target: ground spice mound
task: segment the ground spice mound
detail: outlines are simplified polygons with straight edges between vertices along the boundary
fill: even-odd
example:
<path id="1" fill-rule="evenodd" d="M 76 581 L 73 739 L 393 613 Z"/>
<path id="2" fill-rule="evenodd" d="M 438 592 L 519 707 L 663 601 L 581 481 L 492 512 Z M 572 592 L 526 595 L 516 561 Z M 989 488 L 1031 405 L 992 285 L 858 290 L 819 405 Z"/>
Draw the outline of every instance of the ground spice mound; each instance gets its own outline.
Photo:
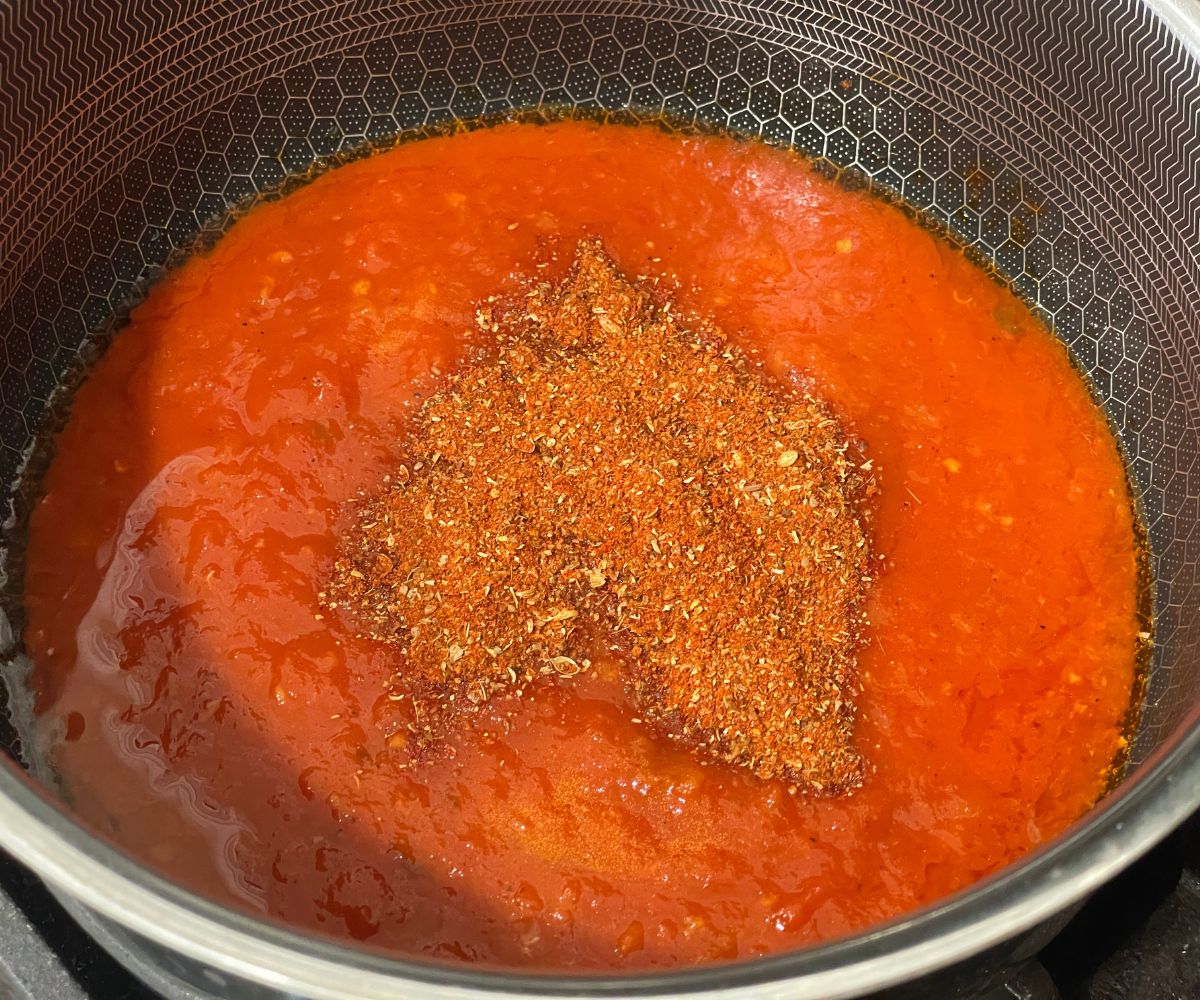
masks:
<path id="1" fill-rule="evenodd" d="M 454 710 L 481 702 L 501 688 L 523 689 L 545 674 L 569 676 L 587 668 L 598 641 L 619 650 L 643 720 L 723 761 L 826 793 L 851 788 L 861 781 L 862 762 L 852 743 L 855 650 L 871 565 L 862 504 L 875 489 L 872 472 L 825 405 L 795 388 L 765 378 L 757 363 L 705 323 L 682 321 L 642 283 L 624 279 L 597 243 L 584 243 L 562 282 L 537 284 L 518 300 L 486 303 L 476 317 L 495 344 L 467 361 L 418 411 L 407 444 L 409 455 L 383 493 L 365 502 L 357 529 L 346 538 L 325 598 L 373 636 L 397 645 L 404 662 L 394 688 L 414 698 L 414 726 L 428 737 Z"/>

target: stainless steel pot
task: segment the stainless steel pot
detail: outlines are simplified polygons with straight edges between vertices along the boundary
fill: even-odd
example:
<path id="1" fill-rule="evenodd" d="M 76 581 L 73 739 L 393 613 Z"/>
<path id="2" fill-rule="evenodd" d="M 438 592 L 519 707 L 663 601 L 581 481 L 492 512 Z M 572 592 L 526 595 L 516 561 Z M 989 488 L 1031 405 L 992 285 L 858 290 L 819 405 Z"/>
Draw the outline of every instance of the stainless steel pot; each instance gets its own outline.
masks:
<path id="1" fill-rule="evenodd" d="M 1200 802 L 1200 181 L 1200 9 L 1193 0 L 857 0 L 414 0 L 397 2 L 82 0 L 74 5 L 9 3 L 0 11 L 0 482 L 15 482 L 55 389 L 75 370 L 96 331 L 175 253 L 220 227 L 225 209 L 247 196 L 274 189 L 318 159 L 384 140 L 399 130 L 530 106 L 575 105 L 702 120 L 787 142 L 921 209 L 974 249 L 1051 321 L 1102 398 L 1122 441 L 1150 535 L 1157 631 L 1147 695 L 1125 782 L 1070 831 L 1026 861 L 937 906 L 844 941 L 770 959 L 658 975 L 621 978 L 520 975 L 402 961 L 294 933 L 218 906 L 167 883 L 74 823 L 66 806 L 18 765 L 19 734 L 1 712 L 0 842 L 66 897 L 84 922 L 120 956 L 220 995 L 341 997 L 644 994 L 849 997 L 883 989 L 923 997 L 983 983 L 1042 944 L 1071 906 L 1159 840 Z M 20 701 L 19 615 L 11 632 L 8 717 Z M 22 504 L 17 490 L 8 538 L 19 538 Z"/>

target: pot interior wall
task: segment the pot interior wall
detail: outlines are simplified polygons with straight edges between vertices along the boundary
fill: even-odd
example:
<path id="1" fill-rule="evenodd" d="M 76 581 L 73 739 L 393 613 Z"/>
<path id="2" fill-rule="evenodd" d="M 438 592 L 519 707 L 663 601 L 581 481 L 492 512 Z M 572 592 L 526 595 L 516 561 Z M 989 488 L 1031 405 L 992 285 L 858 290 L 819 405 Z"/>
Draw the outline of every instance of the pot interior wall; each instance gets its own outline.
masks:
<path id="1" fill-rule="evenodd" d="M 146 0 L 90 0 L 79 4 L 5 7 L 0 17 L 0 314 L 0 483 L 15 482 L 57 388 L 90 356 L 101 332 L 174 257 L 227 223 L 229 208 L 278 190 L 322 160 L 389 144 L 398 133 L 523 109 L 573 107 L 710 124 L 787 143 L 914 207 L 969 245 L 1049 321 L 1092 381 L 1121 438 L 1149 531 L 1158 626 L 1147 698 L 1132 752 L 1135 765 L 1172 737 L 1200 699 L 1200 561 L 1197 366 L 1199 345 L 1200 91 L 1195 64 L 1142 6 L 1129 0 L 1098 6 L 1086 0 L 1017 3 L 811 2 L 415 2 L 369 8 L 353 3 L 292 2 L 159 4 Z M 19 590 L 19 546 L 8 559 L 13 587 Z M 0 738 L 15 753 L 16 731 L 7 724 Z"/>

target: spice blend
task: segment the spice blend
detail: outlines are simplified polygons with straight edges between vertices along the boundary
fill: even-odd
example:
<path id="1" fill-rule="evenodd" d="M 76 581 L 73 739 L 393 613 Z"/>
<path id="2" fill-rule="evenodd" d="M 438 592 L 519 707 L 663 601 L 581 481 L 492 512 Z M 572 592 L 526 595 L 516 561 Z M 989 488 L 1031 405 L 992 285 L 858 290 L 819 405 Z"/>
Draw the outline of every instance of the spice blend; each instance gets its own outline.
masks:
<path id="1" fill-rule="evenodd" d="M 760 365 L 707 323 L 682 320 L 642 282 L 625 279 L 596 242 L 584 242 L 561 283 L 536 283 L 523 298 L 483 303 L 476 321 L 493 342 L 468 359 L 418 411 L 405 445 L 409 454 L 382 493 L 365 501 L 323 597 L 373 637 L 395 645 L 401 656 L 394 697 L 412 697 L 417 738 L 433 739 L 450 713 L 483 702 L 500 689 L 523 690 L 544 675 L 570 676 L 588 668 L 598 642 L 619 653 L 644 720 L 714 758 L 818 792 L 840 792 L 861 783 L 863 763 L 853 744 L 854 657 L 871 570 L 864 504 L 876 489 L 873 470 L 822 401 L 762 374 Z"/>

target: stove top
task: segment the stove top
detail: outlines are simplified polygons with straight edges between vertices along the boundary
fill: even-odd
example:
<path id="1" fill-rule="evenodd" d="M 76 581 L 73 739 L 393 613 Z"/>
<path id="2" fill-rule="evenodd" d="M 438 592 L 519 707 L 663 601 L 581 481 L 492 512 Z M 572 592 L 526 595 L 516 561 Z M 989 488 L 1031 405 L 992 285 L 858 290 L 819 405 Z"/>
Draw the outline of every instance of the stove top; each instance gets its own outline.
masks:
<path id="1" fill-rule="evenodd" d="M 1168 840 L 1095 895 L 1038 958 L 984 1000 L 1200 1000 L 1200 816 L 1199 812 Z M 145 969 L 152 986 L 140 980 L 94 941 L 35 878 L 0 851 L 0 1000 L 109 1000 L 209 1000 Z"/>

